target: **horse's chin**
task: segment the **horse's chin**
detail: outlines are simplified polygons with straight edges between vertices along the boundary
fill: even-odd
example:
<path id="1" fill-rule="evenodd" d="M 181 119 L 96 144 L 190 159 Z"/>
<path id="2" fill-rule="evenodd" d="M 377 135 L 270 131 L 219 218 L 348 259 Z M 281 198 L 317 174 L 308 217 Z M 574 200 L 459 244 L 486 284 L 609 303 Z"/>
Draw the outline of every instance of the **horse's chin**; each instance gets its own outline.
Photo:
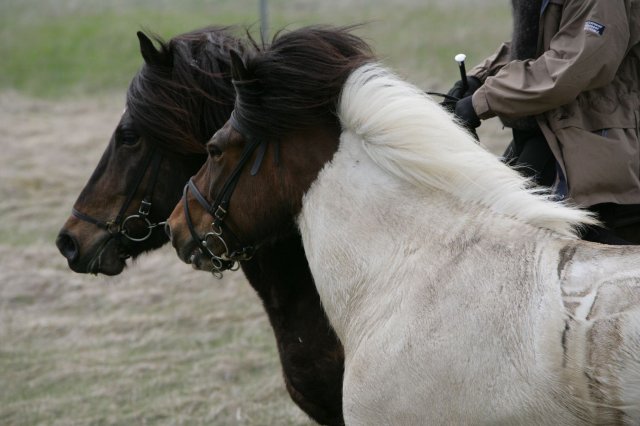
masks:
<path id="1" fill-rule="evenodd" d="M 211 258 L 203 253 L 198 244 L 197 245 L 192 239 L 186 246 L 178 250 L 178 257 L 185 263 L 189 264 L 196 270 L 211 271 L 213 267 L 212 263 Z"/>
<path id="2" fill-rule="evenodd" d="M 210 272 L 219 269 L 215 267 L 210 255 L 204 253 L 198 244 L 191 240 L 188 244 L 177 250 L 178 257 L 184 262 L 191 265 L 193 269 Z M 223 261 L 222 270 L 226 270 L 232 267 L 234 263 Z"/>
<path id="3" fill-rule="evenodd" d="M 126 259 L 131 257 L 124 253 L 123 249 L 118 243 L 117 238 L 107 238 L 100 243 L 93 255 L 88 257 L 89 261 L 69 263 L 69 267 L 76 272 L 80 273 L 99 274 L 110 276 L 118 275 L 123 271 L 126 266 Z"/>
<path id="4" fill-rule="evenodd" d="M 213 264 L 210 257 L 204 254 L 199 250 L 195 250 L 186 261 L 188 263 L 196 270 L 209 271 L 213 270 Z"/>

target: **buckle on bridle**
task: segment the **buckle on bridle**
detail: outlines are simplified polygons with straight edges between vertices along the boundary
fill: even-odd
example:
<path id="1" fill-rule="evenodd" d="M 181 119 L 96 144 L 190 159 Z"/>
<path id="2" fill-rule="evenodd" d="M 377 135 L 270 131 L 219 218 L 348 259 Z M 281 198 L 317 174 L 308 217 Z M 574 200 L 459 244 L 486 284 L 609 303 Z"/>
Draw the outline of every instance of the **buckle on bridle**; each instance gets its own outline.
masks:
<path id="1" fill-rule="evenodd" d="M 138 213 L 143 216 L 147 216 L 149 215 L 152 204 L 151 202 L 146 200 L 147 199 L 142 199 L 140 207 Z"/>
<path id="2" fill-rule="evenodd" d="M 214 213 L 214 218 L 217 219 L 216 223 L 217 222 L 221 223 L 226 216 L 227 212 L 226 208 L 225 210 L 221 205 L 219 205 Z"/>

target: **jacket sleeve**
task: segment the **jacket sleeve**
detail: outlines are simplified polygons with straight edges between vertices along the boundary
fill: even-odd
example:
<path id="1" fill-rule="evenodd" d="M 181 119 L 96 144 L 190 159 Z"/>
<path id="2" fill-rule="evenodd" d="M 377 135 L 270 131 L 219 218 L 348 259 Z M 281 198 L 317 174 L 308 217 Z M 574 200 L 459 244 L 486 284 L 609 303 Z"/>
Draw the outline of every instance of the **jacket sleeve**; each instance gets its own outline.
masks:
<path id="1" fill-rule="evenodd" d="M 467 74 L 477 78 L 484 83 L 488 77 L 494 75 L 509 62 L 510 54 L 510 42 L 503 42 L 500 46 L 492 55 L 470 70 Z"/>
<path id="2" fill-rule="evenodd" d="M 612 81 L 626 53 L 630 36 L 627 12 L 624 0 L 566 0 L 563 9 L 558 30 L 550 41 L 549 47 L 539 58 L 522 61 L 513 61 L 505 65 L 495 76 L 487 78 L 484 85 L 473 95 L 473 105 L 479 117 L 485 119 L 497 115 L 514 118 L 539 114 L 554 109 L 571 102 L 582 92 L 604 86 Z M 586 28 L 588 21 L 597 23 L 603 31 L 599 34 Z"/>

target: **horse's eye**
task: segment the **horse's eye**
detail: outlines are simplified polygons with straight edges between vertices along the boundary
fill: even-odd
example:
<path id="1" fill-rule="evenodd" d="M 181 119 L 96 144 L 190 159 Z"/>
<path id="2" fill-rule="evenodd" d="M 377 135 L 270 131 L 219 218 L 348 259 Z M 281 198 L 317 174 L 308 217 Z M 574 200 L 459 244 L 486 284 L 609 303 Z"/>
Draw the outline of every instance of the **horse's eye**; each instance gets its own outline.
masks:
<path id="1" fill-rule="evenodd" d="M 222 155 L 222 151 L 221 150 L 217 145 L 210 143 L 211 144 L 207 144 L 207 150 L 209 157 L 214 158 L 218 157 Z"/>
<path id="2" fill-rule="evenodd" d="M 139 137 L 137 133 L 132 129 L 120 129 L 118 133 L 118 140 L 121 144 L 126 145 L 134 145 L 139 139 Z"/>

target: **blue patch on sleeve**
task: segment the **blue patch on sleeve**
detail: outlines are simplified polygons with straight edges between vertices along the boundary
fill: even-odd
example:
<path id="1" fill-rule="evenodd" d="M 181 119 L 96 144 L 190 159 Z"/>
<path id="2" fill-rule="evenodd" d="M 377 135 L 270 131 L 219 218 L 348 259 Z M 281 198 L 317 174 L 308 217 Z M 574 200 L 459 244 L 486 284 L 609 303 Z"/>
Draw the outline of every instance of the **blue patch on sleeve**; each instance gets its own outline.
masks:
<path id="1" fill-rule="evenodd" d="M 605 28 L 605 26 L 597 22 L 591 20 L 587 20 L 585 24 L 584 31 L 589 32 L 602 36 L 604 32 Z"/>

